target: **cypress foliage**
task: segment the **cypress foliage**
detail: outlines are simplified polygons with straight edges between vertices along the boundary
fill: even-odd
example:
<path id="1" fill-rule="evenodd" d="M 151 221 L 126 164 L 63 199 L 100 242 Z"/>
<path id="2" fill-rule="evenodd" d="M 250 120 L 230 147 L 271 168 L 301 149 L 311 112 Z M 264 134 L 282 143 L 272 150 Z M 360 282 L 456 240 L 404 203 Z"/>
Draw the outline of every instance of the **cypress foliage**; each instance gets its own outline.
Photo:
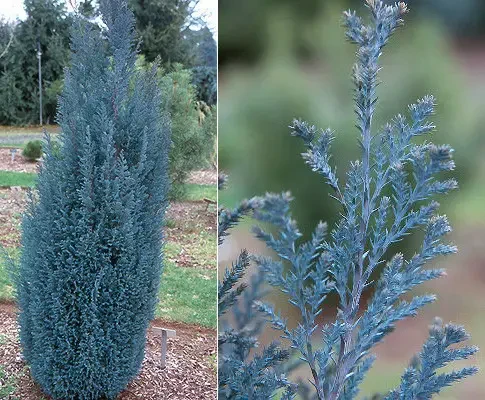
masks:
<path id="1" fill-rule="evenodd" d="M 20 309 L 21 345 L 33 377 L 53 399 L 113 399 L 137 374 L 143 361 L 146 330 L 154 312 L 161 273 L 161 231 L 168 187 L 169 124 L 160 112 L 161 98 L 156 81 L 156 69 L 146 72 L 135 69 L 134 19 L 124 0 L 102 0 L 100 9 L 105 26 L 101 38 L 98 30 L 80 18 L 75 22 L 72 37 L 72 65 L 66 72 L 66 82 L 59 102 L 58 121 L 62 129 L 59 148 L 55 148 L 46 134 L 44 162 L 39 172 L 37 192 L 32 195 L 23 223 L 22 253 L 17 279 L 17 286 Z"/>
<path id="2" fill-rule="evenodd" d="M 226 268 L 218 287 L 218 314 L 219 318 L 218 347 L 219 356 L 218 363 L 218 398 L 222 400 L 235 399 L 265 399 L 274 398 L 274 393 L 279 390 L 284 392 L 280 400 L 288 400 L 292 399 L 297 386 L 289 382 L 284 373 L 290 356 L 290 352 L 280 347 L 277 341 L 260 350 L 259 337 L 265 325 L 264 317 L 255 306 L 268 294 L 268 290 L 264 288 L 265 278 L 263 272 L 255 273 L 250 278 L 245 277 L 251 257 L 244 249 L 230 268 Z M 242 201 L 236 208 L 231 210 L 220 206 L 218 213 L 218 241 L 220 246 L 230 234 L 229 230 L 237 225 L 244 217 L 252 216 L 265 206 L 265 200 L 254 196 L 254 198 Z M 227 181 L 227 175 L 219 174 L 219 190 L 223 189 Z"/>
<path id="3" fill-rule="evenodd" d="M 289 193 L 269 194 L 246 201 L 233 211 L 222 210 L 219 214 L 219 236 L 221 241 L 243 216 L 251 215 L 264 226 L 270 225 L 273 229 L 256 226 L 252 232 L 279 257 L 255 256 L 250 259 L 245 251 L 224 275 L 219 287 L 219 311 L 234 314 L 220 330 L 219 398 L 264 400 L 276 397 L 286 386 L 285 399 L 349 400 L 360 398 L 360 387 L 376 358 L 371 352 L 396 326 L 397 322 L 416 315 L 425 306 L 436 300 L 434 295 L 409 295 L 417 286 L 443 276 L 445 270 L 425 267 L 427 262 L 456 252 L 456 247 L 445 240 L 451 228 L 446 217 L 438 214 L 439 204 L 433 199 L 458 187 L 454 178 L 443 179 L 443 175 L 454 170 L 453 149 L 448 145 L 436 145 L 423 140 L 436 128 L 430 120 L 435 108 L 435 99 L 428 95 L 408 107 L 408 117 L 398 114 L 380 131 L 375 132 L 372 123 L 377 104 L 379 61 L 383 49 L 407 12 L 407 5 L 401 1 L 390 6 L 380 0 L 365 0 L 371 19 L 368 25 L 355 12 L 347 11 L 344 16 L 347 38 L 358 47 L 353 73 L 355 89 L 355 108 L 361 158 L 351 163 L 345 184 L 341 184 L 332 165 L 330 148 L 334 138 L 332 129 L 321 130 L 301 120 L 294 120 L 291 134 L 302 139 L 307 149 L 302 155 L 307 164 L 328 183 L 341 207 L 339 220 L 328 233 L 326 224 L 319 223 L 310 239 L 305 241 L 290 211 L 292 198 Z M 402 374 L 400 385 L 382 396 L 376 395 L 372 399 L 399 400 L 428 400 L 448 386 L 477 373 L 477 367 L 466 366 L 456 370 L 443 369 L 454 362 L 466 360 L 478 351 L 477 347 L 464 344 L 471 338 L 463 327 L 436 319 L 421 350 Z M 301 315 L 297 324 L 289 323 L 273 306 L 259 300 L 263 295 L 247 295 L 250 285 L 242 281 L 250 260 L 268 284 L 286 295 L 289 303 Z M 257 325 L 260 314 L 264 316 L 289 344 L 288 353 L 273 346 L 254 352 L 258 339 Z M 392 245 L 419 229 L 424 230 L 421 245 L 410 258 L 400 253 L 392 255 Z M 338 296 L 338 309 L 334 319 L 321 324 L 319 320 L 325 311 L 326 299 L 332 292 Z M 296 366 L 305 367 L 309 382 L 299 382 L 296 389 L 287 378 Z M 367 305 L 363 306 L 364 291 L 373 287 L 373 292 Z M 376 282 L 372 276 L 380 267 L 384 268 Z"/>

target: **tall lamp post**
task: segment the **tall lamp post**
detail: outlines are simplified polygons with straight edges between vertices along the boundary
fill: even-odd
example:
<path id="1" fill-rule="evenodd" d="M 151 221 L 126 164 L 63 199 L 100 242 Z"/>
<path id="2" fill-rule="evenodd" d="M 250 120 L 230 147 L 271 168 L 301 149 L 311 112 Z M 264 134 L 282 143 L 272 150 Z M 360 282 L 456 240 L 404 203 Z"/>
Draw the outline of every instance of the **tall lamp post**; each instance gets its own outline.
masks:
<path id="1" fill-rule="evenodd" d="M 39 113 L 40 125 L 43 125 L 43 115 L 42 94 L 42 80 L 41 61 L 42 53 L 40 44 L 40 40 L 38 40 L 37 43 L 37 48 L 38 68 L 38 74 L 39 94 L 39 102 L 40 106 Z"/>

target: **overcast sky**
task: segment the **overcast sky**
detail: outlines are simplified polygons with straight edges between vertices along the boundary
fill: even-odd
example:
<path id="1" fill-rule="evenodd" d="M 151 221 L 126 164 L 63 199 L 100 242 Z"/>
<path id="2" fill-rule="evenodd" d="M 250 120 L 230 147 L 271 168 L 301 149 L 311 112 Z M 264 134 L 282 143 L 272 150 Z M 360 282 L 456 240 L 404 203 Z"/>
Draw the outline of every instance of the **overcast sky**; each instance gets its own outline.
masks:
<path id="1" fill-rule="evenodd" d="M 205 18 L 208 25 L 211 30 L 217 34 L 217 0 L 199 0 L 198 8 L 198 12 L 202 14 Z M 24 18 L 25 14 L 23 10 L 23 0 L 1 0 L 0 5 L 0 16 L 6 17 L 8 19 Z"/>

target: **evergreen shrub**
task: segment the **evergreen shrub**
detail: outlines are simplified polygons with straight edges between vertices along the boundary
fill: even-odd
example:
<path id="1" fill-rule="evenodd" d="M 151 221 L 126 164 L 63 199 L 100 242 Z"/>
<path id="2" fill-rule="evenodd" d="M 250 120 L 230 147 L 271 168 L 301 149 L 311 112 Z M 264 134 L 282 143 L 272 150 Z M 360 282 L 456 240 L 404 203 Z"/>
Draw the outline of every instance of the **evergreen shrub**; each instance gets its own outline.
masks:
<path id="1" fill-rule="evenodd" d="M 192 68 L 192 74 L 193 78 L 192 81 L 195 86 L 197 90 L 197 98 L 202 101 L 209 105 L 213 105 L 217 103 L 217 68 L 209 66 L 200 66 Z"/>
<path id="2" fill-rule="evenodd" d="M 24 148 L 22 152 L 23 156 L 30 161 L 34 161 L 38 159 L 42 156 L 42 141 L 38 140 L 33 140 L 35 141 L 29 141 Z"/>
<path id="3" fill-rule="evenodd" d="M 278 192 L 286 190 L 296 194 L 292 209 L 304 236 L 308 239 L 315 224 L 321 219 L 330 224 L 336 222 L 339 212 L 337 204 L 327 203 L 326 207 L 320 207 L 322 197 L 326 198 L 331 189 L 319 184 L 317 175 L 309 173 L 307 168 L 298 160 L 303 147 L 286 134 L 288 123 L 293 117 L 298 116 L 317 125 L 330 125 L 336 132 L 351 132 L 354 128 L 352 86 L 349 76 L 354 55 L 354 47 L 345 43 L 339 24 L 342 6 L 340 2 L 317 2 L 325 8 L 323 15 L 316 14 L 304 23 L 306 38 L 305 46 L 312 58 L 306 61 L 299 58 L 293 47 L 296 39 L 288 25 L 293 23 L 299 30 L 301 23 L 293 19 L 293 14 L 273 15 L 279 22 L 268 26 L 271 30 L 269 50 L 257 68 L 221 68 L 224 79 L 221 92 L 224 96 L 225 109 L 220 114 L 219 165 L 231 172 L 232 185 L 224 196 L 234 198 L 242 198 L 267 191 Z M 456 175 L 462 188 L 474 182 L 477 164 L 483 147 L 481 129 L 482 124 L 477 111 L 476 102 L 467 92 L 467 86 L 447 37 L 446 30 L 432 19 L 417 19 L 414 2 L 412 16 L 407 27 L 394 37 L 383 58 L 383 68 L 379 77 L 385 84 L 379 86 L 380 107 L 373 120 L 376 127 L 384 125 L 388 117 L 402 111 L 414 99 L 431 92 L 438 99 L 434 121 L 440 130 L 439 137 L 442 142 L 453 143 L 455 149 Z M 358 157 L 358 149 L 354 144 L 353 135 L 340 135 L 333 145 L 334 162 L 339 179 L 344 179 L 348 162 Z M 417 243 L 409 238 L 396 245 L 395 250 L 407 252 Z M 454 209 L 452 197 L 442 200 L 442 207 L 448 211 Z M 408 60 L 419 60 L 411 69 Z M 460 132 L 461 140 L 455 140 L 456 132 Z M 278 149 L 268 153 L 267 148 Z"/>
<path id="4" fill-rule="evenodd" d="M 192 83 L 192 76 L 190 70 L 183 69 L 181 65 L 176 65 L 171 72 L 161 74 L 161 88 L 164 95 L 162 103 L 162 112 L 171 117 L 172 143 L 169 158 L 169 174 L 171 185 L 170 198 L 180 198 L 184 193 L 184 184 L 191 171 L 205 166 L 210 158 L 214 148 L 215 138 L 214 124 L 210 125 L 213 120 L 211 109 L 201 102 L 197 101 L 196 88 Z"/>
<path id="5" fill-rule="evenodd" d="M 31 196 L 22 224 L 22 253 L 16 277 L 18 297 L 21 346 L 33 378 L 51 398 L 85 400 L 114 399 L 139 372 L 144 356 L 146 331 L 155 309 L 162 267 L 161 252 L 164 211 L 167 203 L 168 181 L 169 121 L 160 113 L 161 96 L 156 77 L 156 69 L 142 71 L 135 69 L 136 51 L 133 16 L 124 0 L 102 0 L 100 6 L 104 27 L 101 32 L 79 16 L 74 23 L 71 44 L 71 67 L 67 70 L 57 117 L 61 130 L 58 150 L 46 134 L 44 161 L 40 169 L 36 191 Z"/>

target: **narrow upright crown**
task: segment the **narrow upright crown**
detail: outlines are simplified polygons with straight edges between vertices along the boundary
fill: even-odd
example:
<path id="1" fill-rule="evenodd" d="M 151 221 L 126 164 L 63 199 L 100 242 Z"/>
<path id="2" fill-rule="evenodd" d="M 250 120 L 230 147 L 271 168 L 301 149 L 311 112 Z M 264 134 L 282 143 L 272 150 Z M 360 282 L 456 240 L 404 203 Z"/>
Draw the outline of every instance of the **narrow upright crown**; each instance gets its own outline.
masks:
<path id="1" fill-rule="evenodd" d="M 101 7 L 105 28 L 100 35 L 99 29 L 83 19 L 77 20 L 73 28 L 71 65 L 67 70 L 63 91 L 59 101 L 58 121 L 61 128 L 59 149 L 54 148 L 50 136 L 46 138 L 46 154 L 38 176 L 37 195 L 32 197 L 22 224 L 22 252 L 17 282 L 20 310 L 20 331 L 23 353 L 34 378 L 46 393 L 56 399 L 88 399 L 115 398 L 138 373 L 144 356 L 146 330 L 154 312 L 161 273 L 161 231 L 168 187 L 167 170 L 169 139 L 169 123 L 160 111 L 160 95 L 154 70 L 146 73 L 135 69 L 134 19 L 126 0 L 101 0 Z"/>

